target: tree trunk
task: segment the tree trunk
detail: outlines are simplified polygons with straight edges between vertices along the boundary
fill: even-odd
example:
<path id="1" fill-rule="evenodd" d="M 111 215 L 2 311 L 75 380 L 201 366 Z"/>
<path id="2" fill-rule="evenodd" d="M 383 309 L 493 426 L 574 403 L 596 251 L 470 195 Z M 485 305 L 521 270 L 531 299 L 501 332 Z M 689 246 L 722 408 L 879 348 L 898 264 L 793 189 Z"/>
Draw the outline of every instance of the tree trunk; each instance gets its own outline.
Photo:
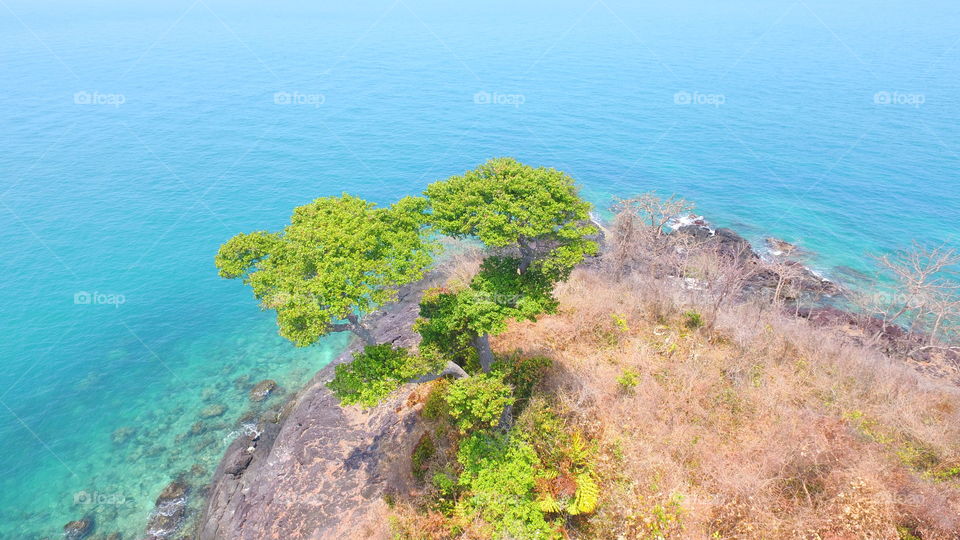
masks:
<path id="1" fill-rule="evenodd" d="M 532 263 L 535 257 L 535 252 L 526 239 L 521 236 L 518 240 L 521 258 L 518 268 L 518 274 L 524 274 Z"/>
<path id="2" fill-rule="evenodd" d="M 374 337 L 368 328 L 361 323 L 357 316 L 352 314 L 347 316 L 347 319 L 350 323 L 350 330 L 363 341 L 365 345 L 372 346 L 377 344 Z"/>
<path id="3" fill-rule="evenodd" d="M 489 334 L 484 334 L 473 339 L 473 344 L 478 353 L 480 363 L 484 373 L 489 373 L 494 362 L 494 358 L 489 341 Z"/>

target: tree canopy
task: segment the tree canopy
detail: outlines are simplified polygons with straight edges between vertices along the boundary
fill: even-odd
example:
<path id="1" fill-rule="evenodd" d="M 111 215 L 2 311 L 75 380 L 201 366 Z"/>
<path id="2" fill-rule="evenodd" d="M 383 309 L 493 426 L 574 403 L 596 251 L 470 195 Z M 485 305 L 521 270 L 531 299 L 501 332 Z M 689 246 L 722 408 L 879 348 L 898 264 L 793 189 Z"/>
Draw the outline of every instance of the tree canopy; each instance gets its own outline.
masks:
<path id="1" fill-rule="evenodd" d="M 521 255 L 519 269 L 522 274 L 535 261 L 561 279 L 585 256 L 597 252 L 597 244 L 588 238 L 597 232 L 589 217 L 590 204 L 580 198 L 574 180 L 564 173 L 551 168 L 534 168 L 510 158 L 495 158 L 466 173 L 433 183 L 425 191 L 431 207 L 430 221 L 439 232 L 455 237 L 473 237 L 493 248 L 516 247 Z"/>
<path id="2" fill-rule="evenodd" d="M 275 309 L 280 334 L 298 346 L 307 346 L 329 332 L 351 330 L 371 345 L 374 341 L 362 323 L 362 317 L 394 298 L 400 286 L 420 279 L 428 268 L 438 247 L 424 223 L 426 202 L 423 198 L 408 197 L 388 207 L 379 208 L 375 204 L 343 193 L 340 197 L 323 197 L 294 210 L 290 225 L 278 232 L 260 231 L 236 235 L 221 247 L 214 260 L 221 277 L 230 279 L 242 278 L 251 288 L 264 309 Z"/>

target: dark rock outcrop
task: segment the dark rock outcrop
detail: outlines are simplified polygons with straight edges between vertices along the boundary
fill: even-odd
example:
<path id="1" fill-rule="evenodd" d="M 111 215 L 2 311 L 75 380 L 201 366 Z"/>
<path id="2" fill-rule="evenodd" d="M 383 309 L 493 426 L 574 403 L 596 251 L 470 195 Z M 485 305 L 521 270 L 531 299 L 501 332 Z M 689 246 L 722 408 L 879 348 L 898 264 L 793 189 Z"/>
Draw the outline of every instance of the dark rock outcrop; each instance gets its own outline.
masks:
<path id="1" fill-rule="evenodd" d="M 420 406 L 407 399 L 414 385 L 409 385 L 382 404 L 369 410 L 342 406 L 325 385 L 332 378 L 335 364 L 349 361 L 360 345 L 356 343 L 324 369 L 277 415 L 269 416 L 258 432 L 245 434 L 231 444 L 214 475 L 205 509 L 197 526 L 198 539 L 251 540 L 265 538 L 388 538 L 384 494 L 412 486 L 409 457 L 423 430 L 417 412 Z M 370 318 L 368 324 L 378 342 L 402 346 L 413 346 L 419 337 L 410 329 L 418 314 L 420 293 L 425 288 L 439 282 L 442 276 L 435 274 L 422 282 L 401 291 L 398 301 Z"/>
<path id="2" fill-rule="evenodd" d="M 780 239 L 772 237 L 766 237 L 764 241 L 767 247 L 778 254 L 788 255 L 794 252 L 797 248 L 795 245 Z"/>
<path id="3" fill-rule="evenodd" d="M 159 540 L 171 537 L 183 523 L 186 512 L 187 495 L 189 488 L 185 483 L 178 481 L 173 481 L 161 493 L 156 500 L 155 507 L 147 526 L 146 540 Z"/>

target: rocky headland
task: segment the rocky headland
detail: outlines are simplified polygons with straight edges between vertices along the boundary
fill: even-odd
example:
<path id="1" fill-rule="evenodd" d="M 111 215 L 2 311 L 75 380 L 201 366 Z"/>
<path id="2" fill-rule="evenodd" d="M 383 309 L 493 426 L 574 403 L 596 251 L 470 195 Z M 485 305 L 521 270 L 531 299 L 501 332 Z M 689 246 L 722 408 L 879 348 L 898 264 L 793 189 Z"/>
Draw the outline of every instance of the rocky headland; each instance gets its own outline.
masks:
<path id="1" fill-rule="evenodd" d="M 342 406 L 325 384 L 333 377 L 335 365 L 351 360 L 361 343 L 355 342 L 333 362 L 318 372 L 307 386 L 290 401 L 273 421 L 262 421 L 257 430 L 240 436 L 230 445 L 212 479 L 205 508 L 195 528 L 196 538 L 229 540 L 275 538 L 308 538 L 387 537 L 384 495 L 413 484 L 408 458 L 423 429 L 418 420 L 419 405 L 408 398 L 416 385 L 410 385 L 395 393 L 387 402 L 368 410 Z M 401 290 L 397 301 L 371 317 L 370 325 L 377 341 L 404 347 L 415 345 L 420 337 L 410 329 L 418 314 L 422 290 L 443 280 L 442 272 L 434 272 L 424 280 Z M 257 397 L 266 389 L 268 384 L 257 386 L 253 392 Z"/>

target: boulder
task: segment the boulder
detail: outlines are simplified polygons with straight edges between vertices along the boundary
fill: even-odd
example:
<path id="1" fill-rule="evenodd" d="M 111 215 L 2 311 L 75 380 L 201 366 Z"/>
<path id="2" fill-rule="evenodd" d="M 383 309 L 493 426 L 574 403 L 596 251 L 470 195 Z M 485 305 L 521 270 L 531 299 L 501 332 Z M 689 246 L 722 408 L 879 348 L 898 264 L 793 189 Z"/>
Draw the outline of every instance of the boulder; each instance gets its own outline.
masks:
<path id="1" fill-rule="evenodd" d="M 764 241 L 768 248 L 776 255 L 788 255 L 795 251 L 798 247 L 788 242 L 772 237 L 767 237 Z"/>
<path id="2" fill-rule="evenodd" d="M 189 490 L 187 485 L 179 481 L 174 481 L 167 485 L 158 497 L 155 503 L 155 507 L 148 522 L 146 533 L 148 540 L 158 540 L 171 537 L 182 524 L 186 513 L 186 497 Z"/>

